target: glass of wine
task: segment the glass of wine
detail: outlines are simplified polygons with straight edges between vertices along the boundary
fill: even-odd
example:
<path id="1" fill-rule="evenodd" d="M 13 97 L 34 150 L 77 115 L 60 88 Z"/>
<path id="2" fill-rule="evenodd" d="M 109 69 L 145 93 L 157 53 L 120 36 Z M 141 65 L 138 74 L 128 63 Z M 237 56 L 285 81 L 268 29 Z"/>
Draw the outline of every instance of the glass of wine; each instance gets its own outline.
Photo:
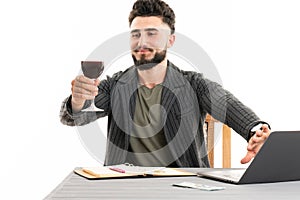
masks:
<path id="1" fill-rule="evenodd" d="M 84 76 L 85 76 L 88 78 L 96 80 L 96 79 L 100 77 L 100 76 L 104 70 L 104 62 L 102 61 L 81 61 L 81 68 Z M 90 106 L 88 108 L 81 110 L 86 112 L 91 111 L 101 111 L 101 109 L 97 108 L 95 105 L 94 99 L 93 99 Z"/>

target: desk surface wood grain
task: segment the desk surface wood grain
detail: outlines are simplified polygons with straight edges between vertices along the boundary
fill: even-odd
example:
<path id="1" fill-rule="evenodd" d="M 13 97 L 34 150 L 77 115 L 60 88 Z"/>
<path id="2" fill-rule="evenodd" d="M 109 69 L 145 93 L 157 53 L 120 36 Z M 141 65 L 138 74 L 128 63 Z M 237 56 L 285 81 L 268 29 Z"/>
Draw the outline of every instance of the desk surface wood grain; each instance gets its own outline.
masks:
<path id="1" fill-rule="evenodd" d="M 88 180 L 72 172 L 44 199 L 53 199 L 57 200 L 64 199 L 137 199 L 173 199 L 187 199 L 191 200 L 196 199 L 212 199 L 216 200 L 221 199 L 252 199 L 297 199 L 300 195 L 300 181 L 265 184 L 238 185 L 228 184 L 198 177 L 168 177 L 158 178 L 154 177 L 148 178 L 129 178 L 117 179 L 95 180 Z M 194 189 L 175 187 L 171 185 L 174 183 L 179 183 L 185 181 L 201 184 L 226 187 L 226 190 L 216 191 L 205 191 Z M 195 172 L 202 170 L 214 170 L 212 169 L 191 169 L 183 168 L 188 171 Z"/>

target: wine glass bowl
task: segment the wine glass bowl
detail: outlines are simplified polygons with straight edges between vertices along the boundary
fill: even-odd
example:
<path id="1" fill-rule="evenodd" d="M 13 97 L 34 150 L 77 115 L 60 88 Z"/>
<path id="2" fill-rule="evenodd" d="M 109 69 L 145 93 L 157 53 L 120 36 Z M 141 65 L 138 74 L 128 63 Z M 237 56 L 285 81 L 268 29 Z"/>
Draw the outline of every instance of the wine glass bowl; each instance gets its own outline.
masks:
<path id="1" fill-rule="evenodd" d="M 84 76 L 91 79 L 95 79 L 99 78 L 102 73 L 103 73 L 104 69 L 104 62 L 102 61 L 81 61 L 81 68 Z M 83 111 L 85 112 L 90 111 L 101 111 L 101 109 L 97 108 L 94 103 L 94 99 L 93 99 L 90 106 L 89 107 L 82 110 Z"/>
<path id="2" fill-rule="evenodd" d="M 81 68 L 84 75 L 85 76 L 91 79 L 96 79 L 101 75 L 104 70 L 104 63 L 101 61 L 81 61 Z"/>

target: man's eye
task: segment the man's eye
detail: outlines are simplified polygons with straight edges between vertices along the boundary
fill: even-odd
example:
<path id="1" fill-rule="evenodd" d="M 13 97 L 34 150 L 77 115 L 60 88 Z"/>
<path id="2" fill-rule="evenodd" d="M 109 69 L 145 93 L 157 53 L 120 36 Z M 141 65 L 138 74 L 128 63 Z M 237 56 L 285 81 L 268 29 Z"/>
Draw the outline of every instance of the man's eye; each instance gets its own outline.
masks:
<path id="1" fill-rule="evenodd" d="M 148 32 L 148 36 L 153 36 L 157 34 L 156 32 Z"/>
<path id="2" fill-rule="evenodd" d="M 140 33 L 132 33 L 131 36 L 133 38 L 139 38 L 140 37 Z"/>

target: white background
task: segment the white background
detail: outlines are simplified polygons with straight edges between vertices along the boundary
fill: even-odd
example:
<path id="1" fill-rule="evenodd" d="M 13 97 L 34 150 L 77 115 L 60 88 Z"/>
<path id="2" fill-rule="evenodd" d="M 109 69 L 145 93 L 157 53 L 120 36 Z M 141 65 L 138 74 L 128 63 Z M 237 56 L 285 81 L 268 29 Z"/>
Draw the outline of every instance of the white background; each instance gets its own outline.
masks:
<path id="1" fill-rule="evenodd" d="M 94 166 L 98 163 L 90 156 L 80 142 L 75 128 L 64 126 L 59 121 L 59 112 L 61 101 L 70 94 L 70 82 L 78 74 L 80 61 L 85 59 L 97 46 L 111 37 L 128 30 L 127 17 L 134 1 L 115 0 L 107 1 L 92 0 L 78 1 L 46 1 L 29 0 L 25 1 L 1 1 L 0 6 L 1 33 L 0 38 L 1 72 L 1 112 L 0 167 L 1 199 L 42 199 L 56 187 L 75 166 Z M 224 87 L 229 90 L 250 107 L 264 120 L 268 121 L 274 130 L 299 130 L 300 97 L 298 89 L 300 83 L 298 69 L 300 65 L 299 57 L 300 35 L 299 21 L 300 17 L 298 0 L 263 0 L 241 1 L 212 0 L 208 1 L 183 0 L 167 0 L 177 15 L 176 30 L 198 43 L 208 54 L 215 64 L 222 78 Z M 241 141 L 239 146 L 235 145 L 233 166 L 237 165 L 247 146 Z"/>

